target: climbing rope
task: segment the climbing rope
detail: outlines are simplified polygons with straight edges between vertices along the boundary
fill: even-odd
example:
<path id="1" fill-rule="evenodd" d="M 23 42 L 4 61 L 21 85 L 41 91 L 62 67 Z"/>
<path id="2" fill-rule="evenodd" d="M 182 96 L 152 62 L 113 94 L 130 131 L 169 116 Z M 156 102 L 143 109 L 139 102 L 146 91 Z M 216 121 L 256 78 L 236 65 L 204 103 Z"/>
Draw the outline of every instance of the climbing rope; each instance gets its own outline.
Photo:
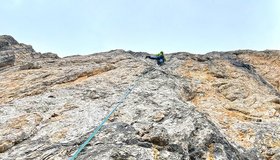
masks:
<path id="1" fill-rule="evenodd" d="M 74 154 L 69 160 L 75 160 L 78 156 L 79 154 L 85 147 L 95 136 L 102 127 L 104 124 L 109 118 L 117 109 L 126 99 L 128 96 L 132 91 L 139 83 L 142 78 L 149 72 L 155 69 L 151 67 L 145 70 L 145 71 L 141 73 L 141 77 L 140 75 L 139 78 L 135 80 L 133 84 L 127 88 L 127 89 L 123 95 L 118 102 L 113 105 L 114 106 L 110 113 L 107 115 L 99 125 L 87 139 L 78 149 Z"/>

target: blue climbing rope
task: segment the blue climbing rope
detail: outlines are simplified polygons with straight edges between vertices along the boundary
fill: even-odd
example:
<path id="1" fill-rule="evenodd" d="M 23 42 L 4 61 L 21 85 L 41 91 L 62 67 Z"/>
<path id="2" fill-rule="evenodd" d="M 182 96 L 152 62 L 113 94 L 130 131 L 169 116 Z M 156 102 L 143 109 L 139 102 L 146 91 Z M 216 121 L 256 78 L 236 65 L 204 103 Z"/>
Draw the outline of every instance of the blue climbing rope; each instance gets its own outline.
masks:
<path id="1" fill-rule="evenodd" d="M 154 69 L 150 68 L 148 69 L 142 73 L 142 76 L 141 76 L 137 79 L 134 81 L 133 85 L 132 85 L 129 87 L 128 88 L 123 96 L 118 102 L 114 104 L 114 106 L 112 110 L 103 120 L 99 125 L 87 139 L 78 149 L 74 154 L 69 160 L 75 160 L 78 156 L 79 154 L 85 147 L 94 137 L 102 127 L 104 124 L 109 118 L 116 110 L 124 101 L 132 91 L 138 84 L 142 77 L 143 79 L 144 75 L 148 73 L 148 72 L 153 70 Z"/>

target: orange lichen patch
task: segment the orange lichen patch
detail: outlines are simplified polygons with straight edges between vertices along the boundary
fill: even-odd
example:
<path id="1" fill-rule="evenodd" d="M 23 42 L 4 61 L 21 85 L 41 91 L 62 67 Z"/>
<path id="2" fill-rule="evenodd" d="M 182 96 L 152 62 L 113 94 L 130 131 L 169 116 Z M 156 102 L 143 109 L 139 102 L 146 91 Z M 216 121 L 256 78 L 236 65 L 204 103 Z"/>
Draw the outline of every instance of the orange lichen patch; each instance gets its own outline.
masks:
<path id="1" fill-rule="evenodd" d="M 264 145 L 265 145 L 270 148 L 276 148 L 280 147 L 280 139 L 276 139 L 274 138 L 270 135 L 269 135 L 265 137 L 264 140 Z"/>
<path id="2" fill-rule="evenodd" d="M 79 107 L 79 106 L 74 105 L 69 103 L 65 103 L 63 107 L 60 111 L 60 112 L 69 111 L 67 110 L 72 110 Z"/>
<path id="3" fill-rule="evenodd" d="M 37 125 L 42 121 L 42 117 L 37 113 L 31 113 L 33 114 L 28 114 L 20 116 L 16 118 L 12 119 L 8 122 L 8 127 L 11 128 L 16 129 L 20 129 L 27 125 L 28 123 L 32 122 L 34 123 L 35 121 L 35 125 Z"/>
<path id="4" fill-rule="evenodd" d="M 50 118 L 49 118 L 51 122 L 59 121 L 65 118 L 63 115 L 59 115 L 54 113 Z"/>
<path id="5" fill-rule="evenodd" d="M 278 140 L 272 139 L 272 142 L 270 143 L 270 147 L 275 148 L 276 147 L 280 147 L 280 140 Z"/>
<path id="6" fill-rule="evenodd" d="M 68 128 L 64 128 L 60 131 L 58 131 L 51 135 L 50 140 L 53 142 L 59 142 L 61 139 L 65 138 L 68 131 Z"/>
<path id="7" fill-rule="evenodd" d="M 253 65 L 257 72 L 263 77 L 279 91 L 280 91 L 280 54 L 242 54 L 238 57 L 249 63 Z"/>
<path id="8" fill-rule="evenodd" d="M 74 85 L 81 84 L 85 82 L 91 77 L 104 73 L 111 70 L 115 68 L 113 65 L 105 65 L 107 66 L 103 66 L 99 68 L 94 68 L 90 71 L 88 71 L 81 73 L 78 75 L 77 76 L 77 77 L 70 81 L 59 84 L 54 85 L 53 88 L 57 88 L 73 86 Z"/>
<path id="9" fill-rule="evenodd" d="M 212 97 L 216 94 L 212 94 L 215 93 L 215 89 L 212 87 L 210 86 L 212 85 L 211 83 L 215 81 L 216 78 L 209 72 L 208 73 L 209 68 L 206 66 L 201 66 L 197 68 L 195 68 L 189 69 L 189 66 L 192 66 L 194 62 L 192 60 L 188 60 L 188 62 L 176 71 L 188 79 L 190 79 L 194 81 L 199 81 L 200 83 L 201 84 L 196 84 L 195 91 L 193 92 L 199 93 L 203 93 L 203 95 L 202 97 L 196 96 L 192 98 L 192 101 L 195 105 L 200 106 L 198 105 L 201 101 L 206 100 L 207 100 L 208 97 Z M 198 65 L 197 63 L 196 65 Z"/>
<path id="10" fill-rule="evenodd" d="M 193 67 L 194 65 L 194 62 L 193 60 L 187 60 L 187 64 L 186 62 L 185 65 L 184 65 L 179 69 L 178 70 L 179 73 L 185 77 L 188 78 L 198 79 L 202 81 L 210 81 L 214 80 L 213 76 L 207 72 L 210 69 L 205 65 L 203 65 L 195 64 L 197 67 Z"/>
<path id="11" fill-rule="evenodd" d="M 258 122 L 270 118 L 268 113 L 269 113 L 275 104 L 271 105 L 270 102 L 264 102 L 263 99 L 255 99 L 253 95 L 270 95 L 257 82 L 241 70 L 239 70 L 227 62 L 217 61 L 211 66 L 202 65 L 194 64 L 190 61 L 176 71 L 195 83 L 197 80 L 201 82 L 195 85 L 195 92 L 199 93 L 191 101 L 196 106 L 198 111 L 206 113 L 213 122 L 233 141 L 245 148 L 249 149 L 254 146 L 254 141 L 256 137 L 254 129 L 244 130 L 238 130 L 234 128 L 235 124 L 251 122 Z M 212 157 L 210 151 L 208 154 L 208 160 Z M 226 75 L 226 80 L 221 76 Z M 196 65 L 195 69 L 191 66 Z M 275 146 L 278 144 L 276 141 Z"/>
<path id="12" fill-rule="evenodd" d="M 230 119 L 234 119 L 239 121 L 240 122 L 256 121 L 260 119 L 259 118 L 251 116 L 250 114 L 243 113 L 243 112 L 238 110 L 234 110 L 230 109 L 231 110 L 225 109 L 220 109 L 220 112 L 224 114 L 222 115 L 225 116 Z"/>
<path id="13" fill-rule="evenodd" d="M 232 125 L 231 127 L 230 125 L 228 129 L 224 129 L 225 134 L 227 134 L 230 140 L 235 142 L 242 146 L 243 147 L 247 149 L 253 148 L 254 146 L 255 141 L 251 139 L 255 139 L 255 132 L 251 129 L 249 129 L 245 131 L 237 130 L 233 128 L 232 129 Z"/>
<path id="14" fill-rule="evenodd" d="M 271 55 L 270 53 L 270 55 L 266 54 L 242 54 L 238 55 L 238 57 L 243 59 L 247 61 L 249 61 L 253 64 L 265 65 L 266 64 L 271 63 L 277 66 L 279 66 L 280 64 L 278 63 L 280 63 L 279 59 L 280 55 L 278 54 Z"/>
<path id="15" fill-rule="evenodd" d="M 90 72 L 88 76 L 93 76 L 98 75 L 111 70 L 115 69 L 116 68 L 112 65 L 105 65 L 107 66 L 103 66 L 99 68 L 95 68 L 91 73 Z"/>
<path id="16" fill-rule="evenodd" d="M 191 100 L 194 105 L 197 106 L 198 106 L 199 102 L 200 102 L 200 98 L 197 96 L 196 96 Z"/>
<path id="17" fill-rule="evenodd" d="M 193 78 L 201 80 L 202 82 L 207 81 L 212 81 L 214 80 L 213 76 L 206 73 L 202 71 L 197 71 L 193 72 L 186 72 L 182 75 L 188 78 Z"/>
<path id="18" fill-rule="evenodd" d="M 110 70 L 114 68 L 113 66 L 109 65 L 107 66 L 95 69 L 92 70 L 94 71 L 86 72 L 84 73 L 79 76 L 78 77 L 77 79 L 72 82 L 75 83 L 80 83 L 88 79 L 89 77 L 101 74 Z"/>
<path id="19" fill-rule="evenodd" d="M 199 102 L 205 101 L 210 99 L 208 98 L 214 98 L 218 100 L 222 100 L 222 96 L 221 94 L 217 92 L 215 88 L 211 86 L 211 82 L 207 83 L 209 84 L 205 83 L 199 85 L 195 88 L 195 92 L 199 93 L 203 93 L 203 95 L 201 96 L 194 97 L 193 101 L 191 101 L 195 104 L 199 104 Z"/>
<path id="20" fill-rule="evenodd" d="M 199 111 L 208 113 L 210 117 L 209 118 L 218 125 L 221 129 L 225 131 L 226 135 L 228 135 L 234 141 L 238 142 L 238 144 L 246 148 L 249 148 L 253 147 L 253 143 L 249 140 L 248 135 L 246 137 L 246 134 L 241 132 L 237 133 L 232 130 L 234 129 L 230 127 L 236 123 L 252 121 L 256 121 L 259 119 L 255 117 L 254 117 L 242 112 L 242 111 L 226 109 L 227 108 L 222 108 L 218 106 L 207 108 L 204 107 L 203 102 L 207 100 L 214 97 L 218 103 L 218 101 L 222 102 L 226 100 L 222 97 L 217 95 L 216 96 L 214 91 L 213 90 L 212 94 L 207 92 L 203 98 L 196 96 L 192 101 L 198 108 Z M 254 136 L 253 133 L 252 136 Z"/>
<path id="21" fill-rule="evenodd" d="M 263 105 L 259 107 L 258 107 L 255 109 L 257 113 L 258 112 L 266 112 L 267 113 L 270 109 L 269 110 L 268 106 Z M 267 103 L 267 105 L 268 105 L 268 104 Z"/>
<path id="22" fill-rule="evenodd" d="M 87 76 L 84 76 L 80 77 L 73 82 L 75 83 L 80 83 L 84 81 L 89 77 Z"/>
<path id="23" fill-rule="evenodd" d="M 209 118 L 219 126 L 223 131 L 232 141 L 237 142 L 237 143 L 245 148 L 252 148 L 254 145 L 252 141 L 250 139 L 255 137 L 254 131 L 252 130 L 251 129 L 245 132 L 243 131 L 239 131 L 231 127 L 236 123 L 239 123 L 251 121 L 257 121 L 258 119 L 249 115 L 247 115 L 241 112 L 232 110 L 228 110 L 224 108 L 211 108 L 211 112 L 206 112 L 208 113 L 210 117 Z M 203 108 L 199 107 L 200 109 L 197 110 L 202 111 L 203 111 Z"/>
<path id="24" fill-rule="evenodd" d="M 200 108 L 202 106 L 200 105 L 204 100 L 208 100 L 206 99 L 210 96 L 206 93 L 204 93 L 203 97 L 195 96 L 191 101 L 195 106 Z"/>
<path id="25" fill-rule="evenodd" d="M 0 153 L 2 153 L 6 151 L 6 150 L 10 148 L 15 144 L 13 142 L 9 140 L 5 140 L 5 141 L 0 142 Z"/>
<path id="26" fill-rule="evenodd" d="M 35 117 L 34 116 L 35 122 L 35 124 L 38 125 L 43 119 L 43 118 L 40 114 L 36 113 L 34 113 Z"/>
<path id="27" fill-rule="evenodd" d="M 153 156 L 153 160 L 159 160 L 159 152 L 156 145 L 153 144 L 152 148 Z"/>
<path id="28" fill-rule="evenodd" d="M 250 139 L 253 137 L 255 137 L 255 134 L 253 130 L 251 129 L 244 131 L 237 130 L 232 127 L 232 126 L 234 123 L 238 123 L 250 121 L 255 121 L 257 120 L 253 117 L 248 116 L 243 114 L 243 113 L 232 111 L 228 111 L 225 109 L 220 111 L 221 115 L 215 115 L 215 120 L 217 120 L 218 124 L 226 134 L 231 139 L 239 144 L 245 148 L 252 148 L 254 145 L 252 141 Z"/>
<path id="29" fill-rule="evenodd" d="M 235 134 L 235 132 L 231 134 L 232 138 L 235 140 L 245 148 L 247 148 L 248 149 L 253 147 L 254 146 L 254 142 L 250 141 L 251 136 L 252 137 L 255 137 L 255 135 L 253 131 L 254 130 L 249 129 L 251 130 L 247 130 L 246 132 L 241 131 L 237 131 Z"/>
<path id="30" fill-rule="evenodd" d="M 88 80 L 88 78 L 92 76 L 93 75 L 92 73 L 88 73 L 88 76 L 87 74 L 83 74 L 79 76 L 75 79 L 71 81 L 66 82 L 58 84 L 56 84 L 53 86 L 51 87 L 54 89 L 59 88 L 63 88 L 71 86 L 73 86 L 84 83 Z"/>
<path id="31" fill-rule="evenodd" d="M 35 94 L 40 93 L 38 90 L 38 87 L 33 87 L 47 80 L 43 78 L 45 73 L 46 74 L 51 73 L 55 73 L 55 71 L 51 70 L 35 69 L 37 70 L 22 70 L 13 72 L 13 74 L 7 73 L 0 77 L 0 104 L 6 103 L 12 100 L 17 98 Z M 34 91 L 35 90 L 36 90 L 38 91 Z"/>
<path id="32" fill-rule="evenodd" d="M 21 84 L 17 82 L 13 82 L 11 83 L 7 83 L 9 84 L 5 85 L 6 89 L 17 89 L 22 86 L 21 85 Z"/>
<path id="33" fill-rule="evenodd" d="M 194 66 L 194 62 L 196 61 L 189 59 L 185 61 L 187 62 L 182 66 L 189 68 Z"/>
<path id="34" fill-rule="evenodd" d="M 22 116 L 21 116 L 11 120 L 8 125 L 9 128 L 18 129 L 22 128 L 24 126 L 28 123 L 27 116 L 28 115 L 24 115 Z"/>
<path id="35" fill-rule="evenodd" d="M 214 145 L 212 144 L 211 143 L 208 147 L 208 151 L 206 156 L 206 160 L 215 160 L 214 153 Z"/>
<path id="36" fill-rule="evenodd" d="M 109 70 L 105 69 L 108 67 L 103 67 L 105 68 L 100 68 L 93 70 L 91 74 L 89 75 L 92 76 L 97 75 L 105 72 Z"/>
<path id="37" fill-rule="evenodd" d="M 218 92 L 217 89 L 218 86 L 212 84 L 216 84 L 218 79 L 213 72 L 208 70 L 210 70 L 207 66 L 203 66 L 202 68 L 194 70 L 188 70 L 188 66 L 192 66 L 192 62 L 190 61 L 184 66 L 178 70 L 182 75 L 189 79 L 196 79 L 202 82 L 202 83 L 196 86 L 196 92 L 203 93 L 203 96 L 196 96 L 191 100 L 194 105 L 197 106 L 199 111 L 208 113 L 210 117 L 209 118 L 221 127 L 229 137 L 233 140 L 239 142 L 237 143 L 246 148 L 250 148 L 253 147 L 253 143 L 249 140 L 250 136 L 254 136 L 253 131 L 249 131 L 246 133 L 239 131 L 235 131 L 232 127 L 233 124 L 241 122 L 256 121 L 257 119 L 253 117 L 248 113 L 237 110 L 234 110 L 235 106 L 229 107 L 234 109 L 227 109 L 222 105 L 218 102 L 227 102 L 227 105 L 232 105 L 223 94 Z M 212 150 L 214 146 L 209 145 L 209 151 L 207 154 L 207 159 L 214 159 L 213 151 Z M 236 73 L 235 69 L 233 69 L 224 64 L 229 75 Z M 216 103 L 219 105 L 209 108 L 211 106 L 205 106 L 204 102 L 208 102 L 214 105 Z M 223 65 L 221 62 L 219 65 Z M 236 78 L 236 75 L 232 76 Z"/>

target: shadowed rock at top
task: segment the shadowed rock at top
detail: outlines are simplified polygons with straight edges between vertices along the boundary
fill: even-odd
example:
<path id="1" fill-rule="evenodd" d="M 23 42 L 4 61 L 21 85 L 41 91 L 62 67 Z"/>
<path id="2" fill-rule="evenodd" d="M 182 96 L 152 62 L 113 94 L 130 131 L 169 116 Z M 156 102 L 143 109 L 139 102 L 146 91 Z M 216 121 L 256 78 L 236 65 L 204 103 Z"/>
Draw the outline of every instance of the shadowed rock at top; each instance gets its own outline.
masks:
<path id="1" fill-rule="evenodd" d="M 242 50 L 226 52 L 213 52 L 203 55 L 196 55 L 184 52 L 180 52 L 166 55 L 168 61 L 161 68 L 152 61 L 143 59 L 148 53 L 119 50 L 115 50 L 83 56 L 71 56 L 60 59 L 56 54 L 50 53 L 42 54 L 34 51 L 31 46 L 19 43 L 9 36 L 0 36 L 0 159 L 66 159 L 70 157 L 109 112 L 125 91 L 144 71 L 148 71 L 117 111 L 112 115 L 96 137 L 92 140 L 80 154 L 78 159 L 125 159 L 130 160 L 137 159 L 176 160 L 187 159 L 191 160 L 198 159 L 280 159 L 280 151 L 280 55 L 280 51 L 260 51 Z"/>

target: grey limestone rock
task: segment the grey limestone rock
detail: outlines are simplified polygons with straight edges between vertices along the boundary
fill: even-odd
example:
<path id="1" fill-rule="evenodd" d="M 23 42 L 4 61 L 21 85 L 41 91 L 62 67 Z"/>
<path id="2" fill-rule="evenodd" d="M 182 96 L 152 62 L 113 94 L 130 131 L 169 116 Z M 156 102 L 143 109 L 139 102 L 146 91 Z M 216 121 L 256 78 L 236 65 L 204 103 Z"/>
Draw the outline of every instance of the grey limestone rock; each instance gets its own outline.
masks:
<path id="1" fill-rule="evenodd" d="M 0 68 L 3 67 L 7 66 L 11 66 L 14 65 L 15 59 L 15 55 L 11 53 L 1 53 L 0 51 Z"/>
<path id="2" fill-rule="evenodd" d="M 198 160 L 203 159 L 236 160 L 279 159 L 280 141 L 280 106 L 279 87 L 280 67 L 278 51 L 249 51 L 215 52 L 204 55 L 195 55 L 185 52 L 180 52 L 166 55 L 168 60 L 164 66 L 157 66 L 155 61 L 144 59 L 148 53 L 119 50 L 115 50 L 83 56 L 72 56 L 60 58 L 53 54 L 41 54 L 23 44 L 18 44 L 11 39 L 0 52 L 2 56 L 9 52 L 15 53 L 15 57 L 10 57 L 9 66 L 15 61 L 14 66 L 6 68 L 0 72 L 0 160 L 29 159 L 49 159 L 62 160 L 70 158 L 81 145 L 108 114 L 116 104 L 121 104 L 94 138 L 85 147 L 76 159 L 121 160 Z M 130 94 L 120 103 L 128 88 L 132 88 Z"/>

